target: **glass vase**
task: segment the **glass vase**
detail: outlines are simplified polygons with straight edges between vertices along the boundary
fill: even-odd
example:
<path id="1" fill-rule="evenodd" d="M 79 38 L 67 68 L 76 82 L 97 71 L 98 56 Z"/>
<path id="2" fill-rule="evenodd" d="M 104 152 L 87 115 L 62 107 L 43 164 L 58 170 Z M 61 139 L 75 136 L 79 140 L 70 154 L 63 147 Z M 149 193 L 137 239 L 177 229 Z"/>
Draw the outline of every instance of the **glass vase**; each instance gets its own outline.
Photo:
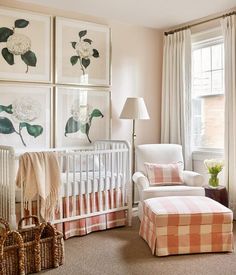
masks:
<path id="1" fill-rule="evenodd" d="M 218 174 L 210 174 L 209 182 L 209 186 L 213 187 L 214 188 L 218 187 L 219 185 L 219 183 Z"/>

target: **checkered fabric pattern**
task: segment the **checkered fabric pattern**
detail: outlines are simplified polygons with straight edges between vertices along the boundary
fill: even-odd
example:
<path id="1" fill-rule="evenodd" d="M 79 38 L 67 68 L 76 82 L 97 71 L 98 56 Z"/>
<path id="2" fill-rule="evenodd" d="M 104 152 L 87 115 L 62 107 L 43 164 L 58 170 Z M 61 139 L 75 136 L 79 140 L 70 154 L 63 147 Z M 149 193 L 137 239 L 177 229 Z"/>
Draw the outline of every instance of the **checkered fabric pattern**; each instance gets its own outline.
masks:
<path id="1" fill-rule="evenodd" d="M 144 164 L 146 168 L 147 174 L 149 181 L 150 185 L 154 185 L 173 184 L 183 184 L 182 174 L 180 170 L 180 167 L 178 163 L 168 164 L 159 164 L 149 163 L 145 162 Z"/>
<path id="2" fill-rule="evenodd" d="M 233 216 L 232 211 L 215 201 L 206 197 L 190 196 L 184 196 L 180 197 L 164 197 L 148 199 L 144 203 L 144 210 L 143 217 L 140 228 L 140 235 L 149 245 L 153 254 L 159 256 L 164 256 L 174 254 L 182 254 L 195 253 L 233 251 L 233 235 L 232 231 L 233 227 Z"/>
<path id="3" fill-rule="evenodd" d="M 55 224 L 56 228 L 64 234 L 65 239 L 75 236 L 82 236 L 90 233 L 96 231 L 104 230 L 112 228 L 121 226 L 125 226 L 127 221 L 127 210 L 122 210 L 113 212 L 80 219 L 78 220 L 71 221 Z M 98 192 L 94 193 L 90 193 L 88 196 L 84 195 L 82 197 L 82 203 L 80 203 L 80 196 L 76 196 L 74 205 L 73 197 L 63 198 L 63 217 L 65 218 L 73 216 L 73 206 L 75 205 L 76 209 L 75 210 L 76 215 L 81 215 L 86 214 L 89 206 L 90 212 L 88 213 L 93 213 L 99 211 L 105 210 L 106 195 L 105 192 L 101 192 L 102 209 L 99 209 L 99 193 Z M 113 195 L 113 209 L 121 205 L 122 199 L 122 193 L 118 192 L 114 189 L 111 193 L 109 189 L 107 193 L 108 210 L 112 208 L 112 193 Z M 37 215 L 37 202 L 33 200 L 31 212 L 33 215 Z M 16 203 L 16 210 L 17 220 L 19 220 L 21 216 L 20 213 L 20 203 Z M 24 210 L 24 216 L 29 215 L 29 211 L 26 207 Z M 55 218 L 59 218 L 59 212 L 55 212 Z M 82 209 L 79 208 L 82 204 Z"/>

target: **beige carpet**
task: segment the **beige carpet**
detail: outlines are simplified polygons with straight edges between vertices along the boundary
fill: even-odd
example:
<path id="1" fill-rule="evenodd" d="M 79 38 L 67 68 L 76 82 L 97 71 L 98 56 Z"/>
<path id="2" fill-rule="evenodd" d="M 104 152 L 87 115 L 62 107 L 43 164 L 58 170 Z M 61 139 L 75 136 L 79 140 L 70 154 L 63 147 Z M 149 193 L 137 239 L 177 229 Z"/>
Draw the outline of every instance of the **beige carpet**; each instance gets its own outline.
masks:
<path id="1" fill-rule="evenodd" d="M 236 253 L 216 253 L 172 256 L 162 257 L 158 257 L 152 256 L 151 252 L 146 242 L 141 239 L 138 234 L 139 223 L 138 218 L 134 218 L 132 227 L 125 227 L 99 232 L 93 233 L 84 237 L 75 237 L 70 239 L 65 242 L 66 261 L 64 265 L 56 269 L 41 273 L 48 274 L 62 274 L 67 275 L 71 274 L 88 275 L 176 275 L 199 275 L 203 274 L 206 275 L 211 274 L 218 275 L 232 275 L 236 274 Z M 234 230 L 234 238 L 236 241 L 236 230 Z M 236 229 L 236 222 L 233 227 Z"/>

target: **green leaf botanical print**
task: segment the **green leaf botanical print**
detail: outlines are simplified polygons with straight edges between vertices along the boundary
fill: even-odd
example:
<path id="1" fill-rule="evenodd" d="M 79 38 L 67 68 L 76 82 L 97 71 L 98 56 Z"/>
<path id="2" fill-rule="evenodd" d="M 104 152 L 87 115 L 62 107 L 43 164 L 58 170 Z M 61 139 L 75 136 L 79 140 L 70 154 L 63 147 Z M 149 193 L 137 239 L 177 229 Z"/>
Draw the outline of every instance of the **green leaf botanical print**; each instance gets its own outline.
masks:
<path id="1" fill-rule="evenodd" d="M 76 55 L 71 56 L 70 61 L 70 62 L 72 65 L 73 66 L 78 63 L 82 72 L 83 75 L 85 75 L 87 69 L 91 63 L 91 58 L 99 58 L 100 56 L 98 50 L 93 48 L 92 45 L 93 41 L 89 38 L 85 37 L 87 34 L 87 30 L 83 30 L 78 33 L 79 39 L 79 41 L 77 42 L 70 42 L 72 46 L 76 53 Z M 80 61 L 79 63 L 77 62 Z"/>
<path id="2" fill-rule="evenodd" d="M 7 42 L 8 37 L 12 35 L 13 34 L 13 30 L 5 27 L 1 27 L 0 30 L 0 42 Z"/>
<path id="3" fill-rule="evenodd" d="M 3 134 L 11 134 L 15 132 L 15 131 L 14 127 L 12 123 L 8 118 L 4 117 L 0 117 L 0 133 Z"/>
<path id="4" fill-rule="evenodd" d="M 103 119 L 103 115 L 99 109 L 94 109 L 91 114 L 92 119 L 94 117 L 102 117 Z"/>
<path id="5" fill-rule="evenodd" d="M 82 41 L 87 42 L 90 44 L 92 44 L 92 40 L 87 38 Z"/>
<path id="6" fill-rule="evenodd" d="M 39 125 L 31 125 L 28 123 L 22 122 L 24 123 L 20 123 L 20 128 L 23 129 L 21 128 L 26 127 L 28 134 L 36 138 L 37 137 L 43 133 L 43 127 Z"/>
<path id="7" fill-rule="evenodd" d="M 65 127 L 65 131 L 64 135 L 67 136 L 68 133 L 74 133 L 78 131 L 79 131 L 80 127 L 80 122 L 73 119 L 75 118 L 71 117 L 70 117 L 67 122 Z"/>
<path id="8" fill-rule="evenodd" d="M 83 65 L 85 69 L 89 66 L 90 62 L 90 59 L 88 59 L 82 58 L 82 65 Z"/>
<path id="9" fill-rule="evenodd" d="M 14 21 L 14 27 L 12 27 L 12 29 L 5 27 L 0 27 L 0 42 L 5 42 L 6 44 L 4 48 L 2 50 L 2 55 L 4 59 L 7 63 L 9 65 L 14 65 L 14 57 L 18 55 L 20 55 L 22 60 L 26 65 L 26 69 L 25 73 L 28 73 L 29 69 L 29 66 L 34 67 L 37 65 L 37 58 L 35 54 L 31 49 L 31 38 L 26 35 L 22 33 L 18 33 L 17 29 L 22 29 L 27 27 L 30 23 L 28 20 L 24 19 L 21 18 Z"/>
<path id="10" fill-rule="evenodd" d="M 98 109 L 93 109 L 91 113 L 89 113 L 88 106 L 84 106 L 82 107 L 77 104 L 73 104 L 71 112 L 73 116 L 68 119 L 66 124 L 65 127 L 65 132 L 64 134 L 67 138 L 69 133 L 75 133 L 79 131 L 87 136 L 87 138 L 90 143 L 92 142 L 89 136 L 89 132 L 92 125 L 92 121 L 96 116 L 96 118 L 100 117 L 103 118 L 104 116 L 100 110 Z"/>
<path id="11" fill-rule="evenodd" d="M 9 65 L 13 65 L 14 63 L 14 56 L 13 54 L 9 52 L 7 48 L 3 48 L 2 51 L 2 55 L 6 61 Z"/>
<path id="12" fill-rule="evenodd" d="M 37 60 L 36 55 L 31 51 L 27 51 L 25 54 L 21 55 L 22 60 L 24 61 L 26 65 L 35 67 L 36 66 Z"/>
<path id="13" fill-rule="evenodd" d="M 98 58 L 99 56 L 99 52 L 95 49 L 93 49 L 93 57 Z"/>
<path id="14" fill-rule="evenodd" d="M 78 62 L 79 57 L 77 56 L 72 56 L 70 59 L 71 64 L 74 65 Z"/>
<path id="15" fill-rule="evenodd" d="M 73 48 L 75 49 L 76 45 L 77 42 L 71 42 Z"/>
<path id="16" fill-rule="evenodd" d="M 87 34 L 87 30 L 84 30 L 79 32 L 79 37 L 81 38 Z"/>
<path id="17" fill-rule="evenodd" d="M 41 135 L 42 135 L 43 131 L 43 127 L 40 125 L 28 123 L 34 121 L 39 117 L 40 113 L 40 104 L 29 97 L 21 97 L 23 98 L 18 98 L 11 104 L 6 106 L 4 105 L 0 105 L 0 112 L 5 112 L 13 117 L 13 121 L 12 123 L 11 119 L 6 117 L 0 117 L 0 134 L 11 134 L 15 133 L 19 136 L 23 145 L 26 146 L 23 136 L 22 130 L 25 128 L 28 134 L 33 137 L 36 138 Z M 14 127 L 13 124 L 19 122 L 18 127 Z"/>
<path id="18" fill-rule="evenodd" d="M 89 134 L 90 126 L 92 126 L 88 123 L 81 125 L 80 129 L 82 133 L 86 134 L 87 138 L 90 144 L 92 141 L 90 139 Z"/>
<path id="19" fill-rule="evenodd" d="M 11 114 L 13 113 L 12 108 L 12 104 L 8 106 L 0 105 L 0 112 L 1 112 L 5 111 L 6 113 Z"/>
<path id="20" fill-rule="evenodd" d="M 29 23 L 30 22 L 24 19 L 17 19 L 15 22 L 15 27 L 18 28 L 24 28 L 28 26 Z"/>

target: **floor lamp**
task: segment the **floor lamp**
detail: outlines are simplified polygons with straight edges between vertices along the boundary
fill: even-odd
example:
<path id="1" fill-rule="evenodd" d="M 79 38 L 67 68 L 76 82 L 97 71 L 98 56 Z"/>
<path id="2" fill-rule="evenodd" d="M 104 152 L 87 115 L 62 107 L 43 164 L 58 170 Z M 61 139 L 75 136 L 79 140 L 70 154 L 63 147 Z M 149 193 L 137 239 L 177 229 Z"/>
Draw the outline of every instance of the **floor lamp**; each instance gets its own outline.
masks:
<path id="1" fill-rule="evenodd" d="M 132 136 L 132 143 L 131 147 L 132 151 L 132 175 L 134 174 L 135 170 L 135 141 L 136 137 L 135 128 L 135 120 L 143 120 L 150 119 L 144 100 L 140 97 L 132 97 L 128 98 L 127 98 L 120 116 L 121 119 L 132 119 L 133 123 Z M 132 188 L 133 191 L 132 196 L 132 200 L 134 204 L 134 188 Z"/>

